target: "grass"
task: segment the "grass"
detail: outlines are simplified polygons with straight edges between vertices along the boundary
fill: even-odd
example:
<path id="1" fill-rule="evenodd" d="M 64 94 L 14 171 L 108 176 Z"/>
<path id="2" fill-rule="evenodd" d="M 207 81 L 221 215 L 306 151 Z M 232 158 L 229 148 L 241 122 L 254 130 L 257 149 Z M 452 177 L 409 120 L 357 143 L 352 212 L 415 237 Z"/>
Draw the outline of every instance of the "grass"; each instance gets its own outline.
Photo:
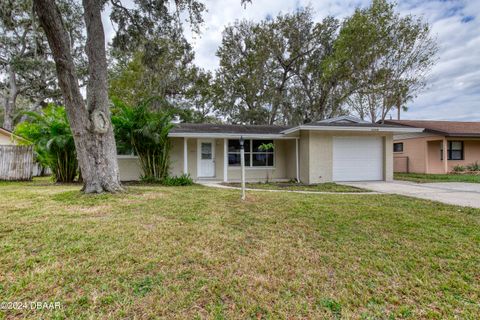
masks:
<path id="1" fill-rule="evenodd" d="M 324 183 L 311 185 L 307 185 L 298 183 L 282 182 L 269 182 L 267 183 L 246 183 L 246 188 L 253 189 L 281 190 L 298 191 L 305 191 L 328 192 L 368 192 L 368 190 L 363 189 L 350 186 L 335 184 L 337 183 Z M 235 187 L 241 187 L 241 183 L 222 183 L 225 185 Z"/>
<path id="2" fill-rule="evenodd" d="M 209 188 L 197 185 L 188 187 L 130 186 L 128 193 L 112 195 L 81 195 L 78 185 L 54 185 L 45 180 L 32 183 L 0 183 L 0 301 L 32 301 L 61 302 L 61 310 L 0 310 L 0 318 L 85 319 L 300 319 L 351 319 L 476 319 L 480 313 L 480 211 L 392 195 L 325 195 L 282 193 L 248 193 L 246 202 L 239 201 L 239 191 Z"/>
<path id="3" fill-rule="evenodd" d="M 398 180 L 410 181 L 419 183 L 440 182 L 461 182 L 476 183 L 480 183 L 480 175 L 466 174 L 428 174 L 406 173 L 395 173 L 393 179 Z"/>

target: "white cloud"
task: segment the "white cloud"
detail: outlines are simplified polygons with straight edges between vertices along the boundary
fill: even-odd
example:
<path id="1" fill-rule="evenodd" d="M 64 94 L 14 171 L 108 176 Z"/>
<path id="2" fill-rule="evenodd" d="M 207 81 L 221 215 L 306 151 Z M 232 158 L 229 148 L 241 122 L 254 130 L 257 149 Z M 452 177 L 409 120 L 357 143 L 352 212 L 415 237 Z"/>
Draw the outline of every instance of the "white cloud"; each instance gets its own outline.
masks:
<path id="1" fill-rule="evenodd" d="M 403 114 L 403 118 L 416 119 L 441 119 L 480 120 L 480 1 L 476 0 L 463 1 L 457 0 L 450 1 L 434 0 L 425 1 L 419 0 L 400 1 L 399 9 L 402 14 L 411 14 L 422 17 L 432 25 L 432 34 L 437 37 L 439 48 L 438 61 L 428 78 L 427 88 L 409 106 L 409 111 Z M 341 19 L 352 13 L 356 7 L 369 5 L 369 1 L 365 0 L 319 0 L 315 1 L 297 0 L 253 0 L 251 4 L 242 7 L 240 0 L 212 0 L 204 2 L 209 10 L 204 16 L 205 22 L 201 29 L 202 33 L 194 37 L 189 36 L 196 52 L 196 63 L 201 67 L 212 70 L 218 67 L 218 58 L 214 55 L 221 42 L 222 32 L 226 26 L 240 19 L 247 19 L 257 21 L 264 19 L 268 14 L 273 16 L 281 12 L 290 12 L 300 7 L 311 6 L 315 12 L 315 17 L 318 21 L 329 14 Z M 108 26 L 107 37 L 111 37 L 113 30 Z"/>

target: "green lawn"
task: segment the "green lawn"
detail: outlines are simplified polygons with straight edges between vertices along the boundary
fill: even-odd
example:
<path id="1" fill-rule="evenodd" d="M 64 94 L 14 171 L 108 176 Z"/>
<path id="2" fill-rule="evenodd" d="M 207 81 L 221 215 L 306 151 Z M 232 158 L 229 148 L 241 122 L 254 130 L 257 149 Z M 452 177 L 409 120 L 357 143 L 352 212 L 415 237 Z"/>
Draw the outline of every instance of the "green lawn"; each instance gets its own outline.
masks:
<path id="1" fill-rule="evenodd" d="M 394 173 L 394 180 L 399 180 L 410 181 L 419 183 L 440 182 L 463 182 L 476 183 L 480 183 L 480 175 L 464 174 L 428 174 L 406 173 Z"/>
<path id="2" fill-rule="evenodd" d="M 368 192 L 368 190 L 363 189 L 349 186 L 332 183 L 324 183 L 312 185 L 306 185 L 297 183 L 281 182 L 271 182 L 267 183 L 246 183 L 246 188 L 253 189 L 281 190 L 298 191 L 305 191 L 328 192 Z M 224 185 L 235 187 L 241 187 L 241 183 L 224 183 Z"/>
<path id="3" fill-rule="evenodd" d="M 128 193 L 113 195 L 81 196 L 76 185 L 51 185 L 47 180 L 33 183 L 0 183 L 0 301 L 60 301 L 63 309 L 55 311 L 0 311 L 0 318 L 87 319 L 196 319 L 276 319 L 353 318 L 376 319 L 476 319 L 480 313 L 480 210 L 463 208 L 391 195 L 327 195 L 248 192 L 246 202 L 239 200 L 239 191 L 198 186 L 184 187 L 130 186 Z"/>

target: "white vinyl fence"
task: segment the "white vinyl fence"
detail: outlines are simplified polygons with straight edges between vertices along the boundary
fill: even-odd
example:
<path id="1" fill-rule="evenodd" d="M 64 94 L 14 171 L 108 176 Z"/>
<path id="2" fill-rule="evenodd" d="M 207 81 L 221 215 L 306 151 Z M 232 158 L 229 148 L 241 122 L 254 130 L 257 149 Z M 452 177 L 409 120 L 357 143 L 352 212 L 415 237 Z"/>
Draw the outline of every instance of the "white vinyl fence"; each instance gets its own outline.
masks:
<path id="1" fill-rule="evenodd" d="M 0 145 L 0 180 L 32 180 L 33 160 L 33 146 Z"/>

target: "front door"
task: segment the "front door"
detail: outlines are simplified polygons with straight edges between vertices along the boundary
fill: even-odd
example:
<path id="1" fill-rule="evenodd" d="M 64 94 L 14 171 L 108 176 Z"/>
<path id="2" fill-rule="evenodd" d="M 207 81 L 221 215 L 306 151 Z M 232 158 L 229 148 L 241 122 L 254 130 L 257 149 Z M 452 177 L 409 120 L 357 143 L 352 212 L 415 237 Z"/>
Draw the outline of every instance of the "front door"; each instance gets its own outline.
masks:
<path id="1" fill-rule="evenodd" d="M 197 148 L 198 152 L 198 177 L 215 177 L 215 145 L 213 139 L 199 139 Z"/>

